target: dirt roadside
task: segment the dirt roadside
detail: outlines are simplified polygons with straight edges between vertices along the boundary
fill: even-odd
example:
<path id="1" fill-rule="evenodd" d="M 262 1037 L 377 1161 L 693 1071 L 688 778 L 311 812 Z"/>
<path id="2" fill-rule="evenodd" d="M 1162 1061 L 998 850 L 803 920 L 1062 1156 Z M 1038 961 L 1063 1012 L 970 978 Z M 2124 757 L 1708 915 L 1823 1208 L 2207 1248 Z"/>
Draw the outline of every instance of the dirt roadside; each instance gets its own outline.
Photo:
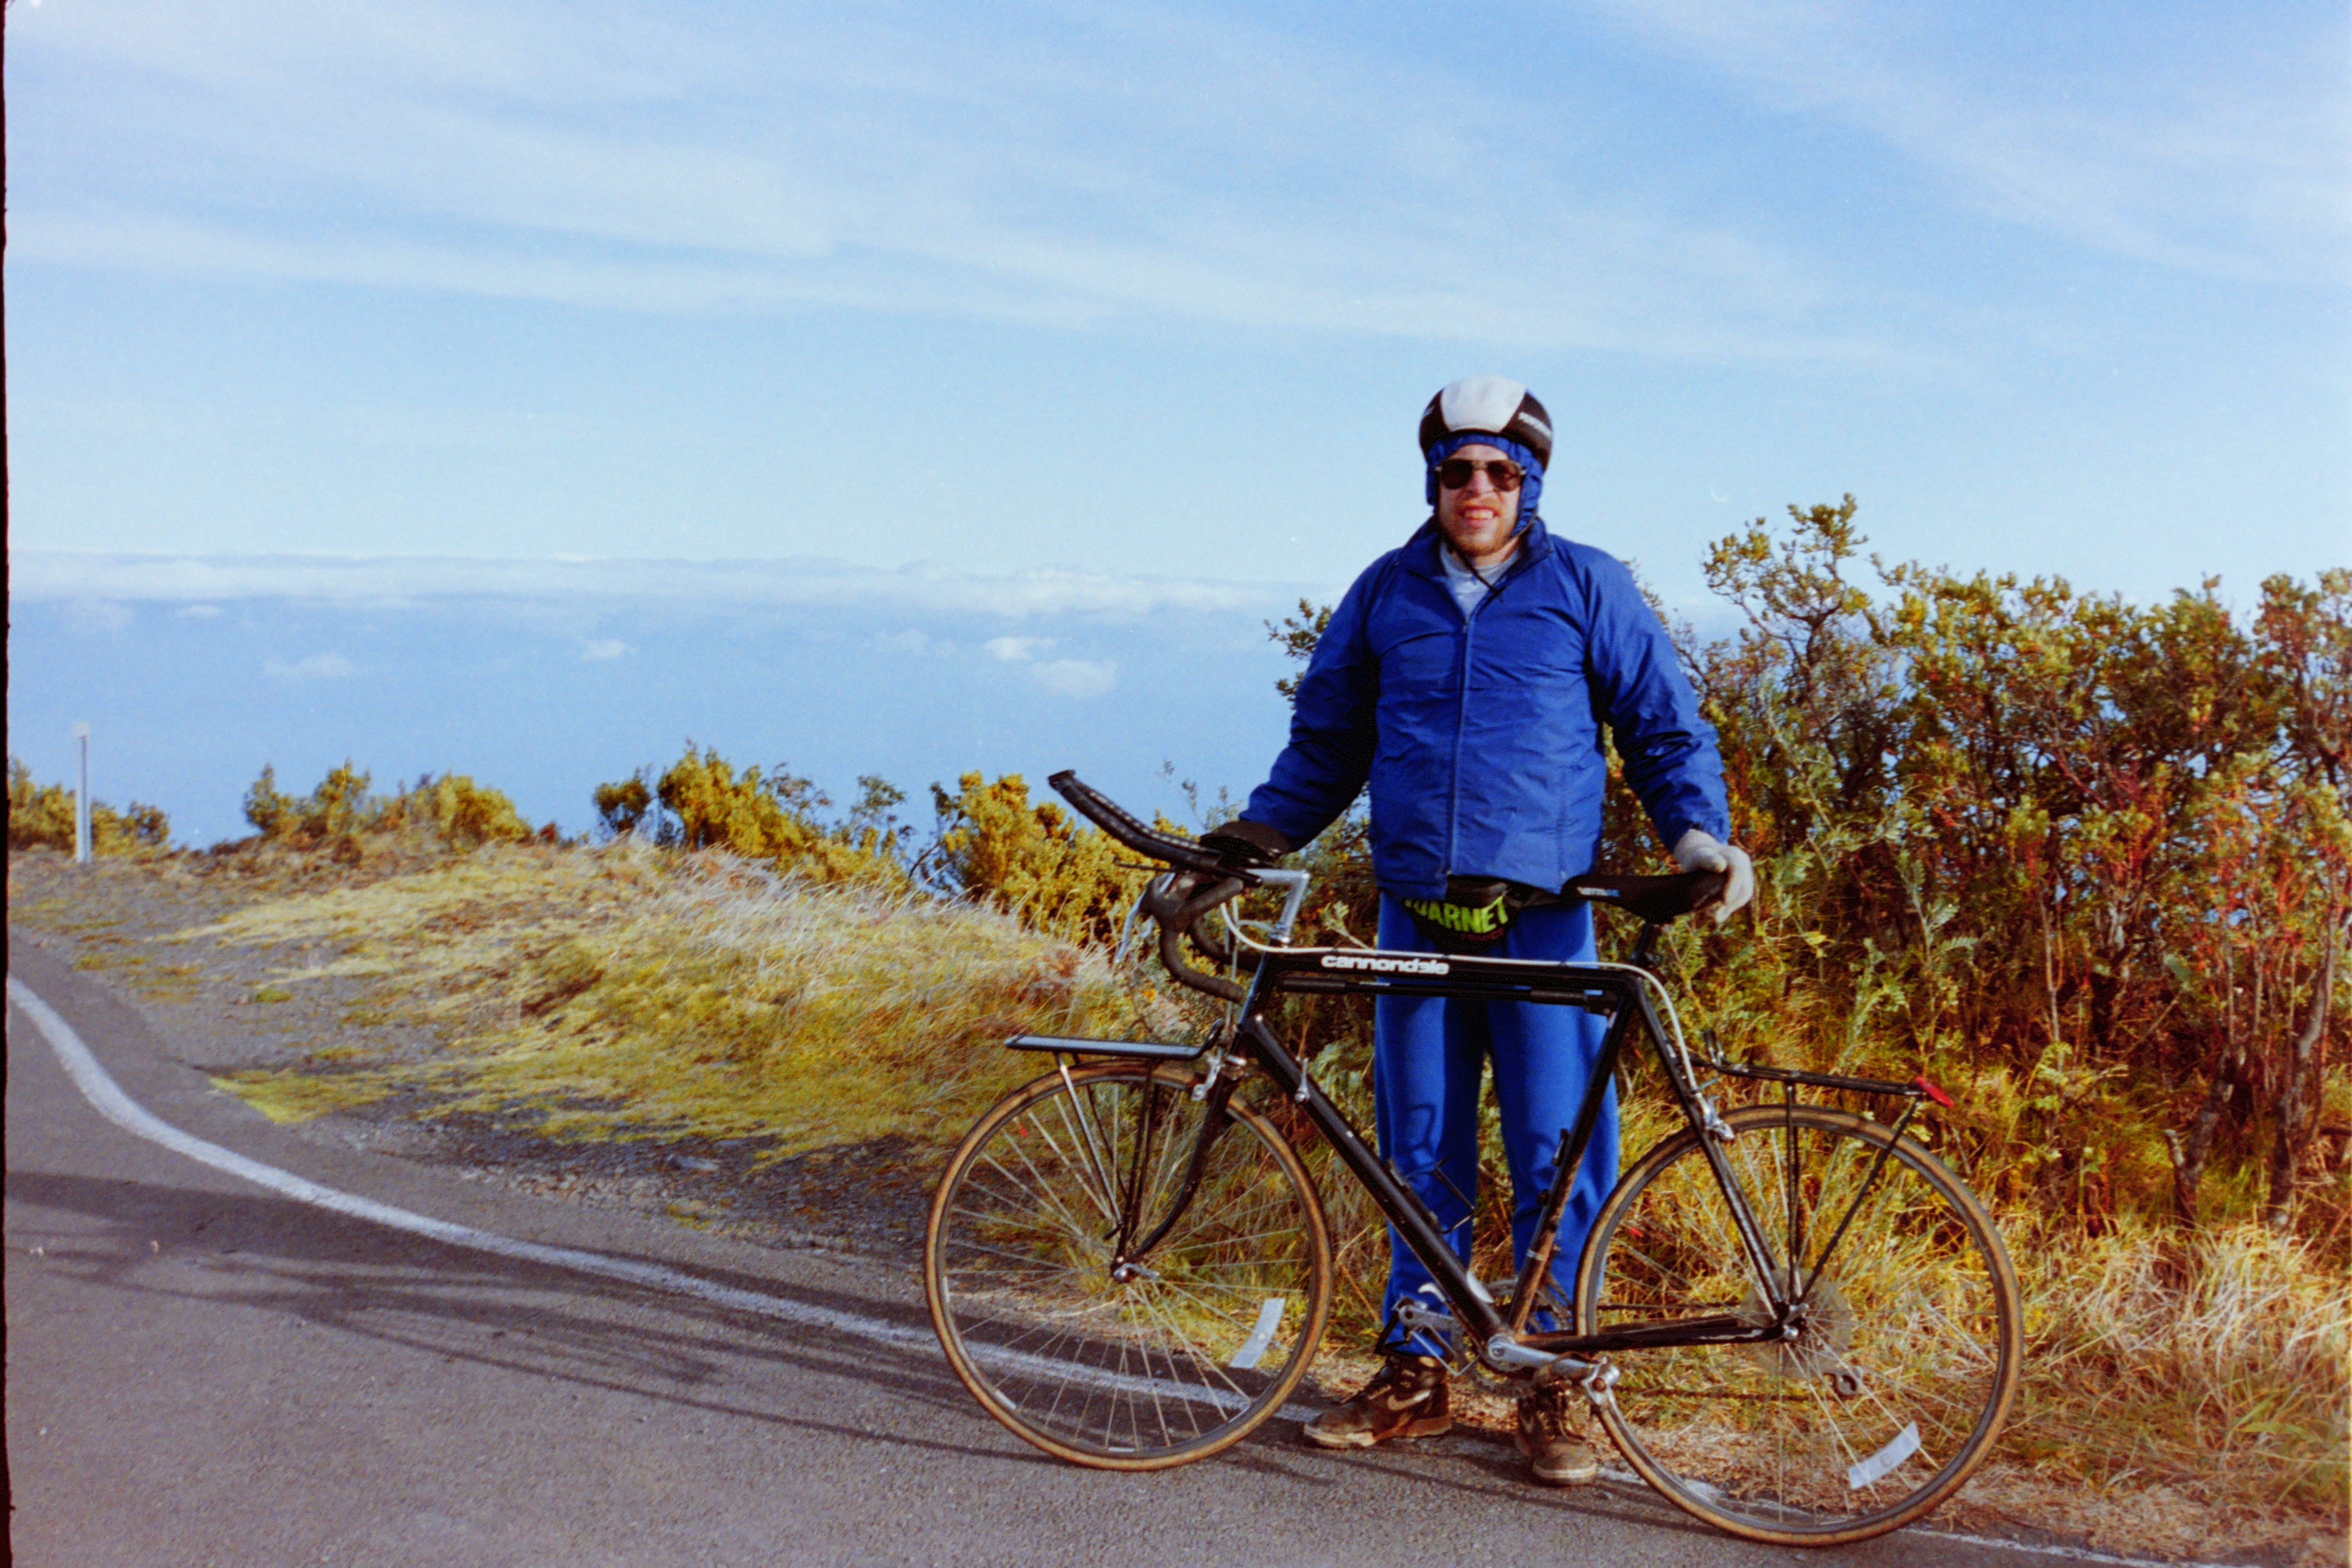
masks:
<path id="1" fill-rule="evenodd" d="M 342 868 L 318 857 L 259 855 L 225 860 L 201 856 L 99 861 L 83 868 L 49 851 L 9 855 L 9 924 L 105 986 L 150 1021 L 181 1064 L 219 1082 L 239 1073 L 269 1073 L 352 1052 L 394 1063 L 430 1058 L 466 1028 L 464 1018 L 423 1022 L 383 1003 L 381 984 L 366 976 L 306 976 L 299 985 L 281 982 L 321 955 L 306 945 L 247 945 L 189 933 L 263 900 L 379 879 L 411 868 L 394 862 Z M 627 1209 L 779 1247 L 825 1247 L 908 1268 L 918 1264 L 930 1162 L 886 1140 L 776 1158 L 761 1139 L 653 1138 L 583 1142 L 543 1136 L 534 1117 L 446 1112 L 414 1091 L 302 1116 L 295 1106 L 278 1117 L 302 1138 L 442 1167 L 457 1175 L 564 1203 Z"/>

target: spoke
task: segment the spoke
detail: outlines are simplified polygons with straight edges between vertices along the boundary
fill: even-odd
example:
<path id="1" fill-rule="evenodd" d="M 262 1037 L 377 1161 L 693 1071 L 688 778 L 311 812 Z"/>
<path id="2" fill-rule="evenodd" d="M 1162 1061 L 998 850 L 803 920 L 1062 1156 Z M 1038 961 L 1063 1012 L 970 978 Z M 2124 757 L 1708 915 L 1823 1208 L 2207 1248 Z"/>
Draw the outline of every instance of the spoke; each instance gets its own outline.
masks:
<path id="1" fill-rule="evenodd" d="M 1006 1195 L 992 1196 L 995 1209 L 979 1210 L 959 1205 L 953 1212 L 979 1226 L 1024 1234 L 1035 1234 L 1055 1243 L 1073 1244 L 1085 1250 L 1098 1246 L 1062 1202 L 1042 1184 L 1034 1190 L 997 1164 L 992 1153 L 982 1152 L 982 1160 L 1019 1191 L 1034 1194 L 1034 1204 L 1016 1210 Z M 1045 1230 L 1040 1221 L 1049 1217 L 1056 1221 L 1059 1232 Z"/>
<path id="2" fill-rule="evenodd" d="M 1859 1464 L 1863 1457 L 1847 1438 L 1843 1425 L 1839 1422 L 1829 1402 L 1822 1394 L 1821 1378 L 1808 1378 L 1805 1382 L 1815 1407 L 1820 1413 L 1823 1426 L 1837 1449 L 1844 1454 L 1849 1467 Z"/>
<path id="3" fill-rule="evenodd" d="M 1085 1235 L 1087 1229 L 1053 1191 L 1056 1184 L 1039 1169 L 1018 1136 L 1006 1140 L 991 1140 L 991 1149 L 999 1142 L 1009 1142 L 1036 1181 L 1034 1189 L 999 1163 L 992 1152 L 985 1156 L 988 1163 L 1021 1192 L 1035 1192 L 1061 1215 L 1074 1236 Z M 1025 1112 L 1021 1122 L 1034 1131 L 1040 1140 L 1047 1143 L 1072 1184 L 1087 1195 L 1107 1223 L 1115 1223 L 1115 1210 L 1102 1194 L 1088 1184 L 1086 1174 L 1042 1121 Z"/>
<path id="4" fill-rule="evenodd" d="M 1234 1313 L 1204 1298 L 1195 1291 L 1178 1282 L 1162 1281 L 1161 1293 L 1177 1296 L 1195 1304 L 1201 1311 L 1220 1328 L 1239 1334 L 1246 1334 L 1240 1325 L 1254 1319 L 1255 1312 Z M 1170 1320 L 1171 1331 L 1183 1339 L 1195 1354 L 1203 1354 L 1205 1347 L 1198 1343 L 1199 1336 L 1186 1331 L 1181 1325 Z"/>
<path id="5" fill-rule="evenodd" d="M 1117 1132 L 1122 1118 L 1114 1110 L 1108 1119 L 1093 1113 L 1097 1090 L 1108 1090 L 1117 1099 L 1121 1079 L 1081 1083 L 1071 1092 L 1053 1097 L 1052 1103 L 1074 1147 L 1084 1152 L 1095 1183 L 1090 1192 L 1115 1236 L 1118 1226 L 1118 1199 Z M 1098 1132 L 1097 1123 L 1106 1123 L 1108 1134 Z"/>
<path id="6" fill-rule="evenodd" d="M 975 1253 L 1009 1259 L 1025 1266 L 1027 1272 L 1039 1277 L 1078 1277 L 1083 1271 L 1068 1265 L 1038 1258 L 1034 1255 L 984 1243 L 959 1234 L 950 1244 L 960 1253 Z"/>
<path id="7" fill-rule="evenodd" d="M 1696 1289 L 1697 1283 L 1681 1271 L 1671 1267 L 1636 1247 L 1625 1247 L 1623 1251 L 1647 1264 L 1662 1277 L 1661 1286 L 1667 1282 L 1677 1284 L 1686 1289 Z M 1596 1310 L 1612 1310 L 1607 1304 L 1596 1306 Z"/>
<path id="8" fill-rule="evenodd" d="M 1146 1308 L 1164 1325 L 1171 1338 L 1178 1342 L 1197 1370 L 1199 1380 L 1205 1392 L 1209 1385 L 1209 1373 L 1213 1372 L 1232 1393 L 1246 1400 L 1249 1396 L 1213 1360 L 1204 1355 L 1195 1341 L 1162 1305 L 1156 1301 L 1147 1301 Z M 1176 1363 L 1171 1352 L 1171 1368 Z"/>
<path id="9" fill-rule="evenodd" d="M 1270 1297 L 1296 1298 L 1300 1292 L 1300 1286 L 1286 1284 L 1237 1285 L 1188 1276 L 1162 1275 L 1162 1281 L 1167 1287 L 1192 1291 L 1213 1291 L 1234 1299 L 1243 1304 L 1243 1310 L 1234 1315 L 1234 1321 L 1243 1321 L 1254 1318 L 1262 1301 Z"/>
<path id="10" fill-rule="evenodd" d="M 1084 1108 L 1095 1086 L 1087 1083 L 1072 1091 L 1052 1096 L 1050 1102 L 1073 1149 L 1084 1152 L 1084 1165 L 1056 1139 L 1041 1116 L 1026 1112 L 1028 1122 L 1053 1149 L 1057 1158 L 1075 1171 L 1086 1171 L 1077 1182 L 1115 1232 L 1117 1224 L 1117 1190 L 1114 1163 L 1107 1163 Z"/>
<path id="11" fill-rule="evenodd" d="M 1221 1232 L 1213 1237 L 1203 1237 L 1188 1246 L 1212 1248 L 1235 1246 L 1245 1243 L 1281 1238 L 1299 1238 L 1305 1236 L 1305 1226 L 1294 1222 L 1271 1229 L 1255 1231 L 1229 1233 Z M 1164 1243 L 1155 1251 L 1163 1257 L 1173 1251 L 1180 1257 L 1188 1249 L 1182 1247 L 1172 1247 Z"/>

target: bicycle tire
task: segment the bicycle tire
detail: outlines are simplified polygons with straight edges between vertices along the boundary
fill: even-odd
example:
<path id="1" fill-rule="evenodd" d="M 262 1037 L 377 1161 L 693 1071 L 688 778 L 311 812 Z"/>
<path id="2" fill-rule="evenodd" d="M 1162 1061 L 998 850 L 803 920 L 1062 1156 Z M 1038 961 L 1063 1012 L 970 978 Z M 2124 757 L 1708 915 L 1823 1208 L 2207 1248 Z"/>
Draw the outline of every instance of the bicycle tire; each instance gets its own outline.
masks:
<path id="1" fill-rule="evenodd" d="M 1332 1287 L 1331 1247 L 1318 1196 L 1296 1152 L 1264 1116 L 1233 1102 L 1228 1125 L 1212 1145 L 1194 1199 L 1133 1278 L 1112 1278 L 1119 1194 L 1141 1173 L 1142 1236 L 1166 1217 L 1189 1165 L 1205 1108 L 1192 1097 L 1190 1078 L 1174 1067 L 1113 1061 L 1052 1074 L 1012 1092 L 984 1114 L 951 1156 L 933 1199 L 926 1235 L 925 1280 L 932 1322 L 956 1375 L 991 1415 L 1023 1439 L 1063 1459 L 1098 1468 L 1150 1470 L 1207 1458 L 1240 1440 L 1277 1411 L 1306 1373 L 1328 1320 Z M 1149 1140 L 1142 1135 L 1147 1096 L 1158 1119 Z"/>
<path id="2" fill-rule="evenodd" d="M 1988 1455 L 2015 1395 L 2023 1339 L 2017 1280 L 1996 1229 L 1977 1196 L 1928 1150 L 1870 1120 L 1827 1108 L 1757 1106 L 1729 1115 L 1732 1140 L 1720 1147 L 1767 1238 L 1776 1275 L 1789 1268 L 1791 1207 L 1797 1215 L 1810 1319 L 1793 1342 L 1644 1349 L 1612 1358 L 1620 1377 L 1599 1414 L 1617 1448 L 1645 1482 L 1685 1511 L 1735 1536 L 1780 1545 L 1826 1546 L 1871 1538 L 1919 1520 L 1952 1495 Z M 1769 1324 L 1772 1309 L 1738 1239 L 1724 1194 L 1693 1130 L 1663 1142 L 1625 1174 L 1596 1221 L 1579 1267 L 1579 1331 L 1589 1334 L 1638 1321 L 1733 1313 Z"/>

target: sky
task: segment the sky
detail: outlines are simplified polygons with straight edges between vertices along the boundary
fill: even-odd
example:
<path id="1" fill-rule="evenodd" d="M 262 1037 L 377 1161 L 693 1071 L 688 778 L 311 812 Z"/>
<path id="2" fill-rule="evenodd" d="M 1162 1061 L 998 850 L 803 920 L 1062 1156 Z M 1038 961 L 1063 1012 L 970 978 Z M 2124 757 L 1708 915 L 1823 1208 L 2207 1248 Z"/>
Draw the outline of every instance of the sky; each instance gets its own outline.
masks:
<path id="1" fill-rule="evenodd" d="M 1673 605 L 1707 624 L 1706 546 L 1750 520 L 1853 493 L 1871 548 L 1899 560 L 2042 576 L 2147 601 L 2220 574 L 2227 595 L 2352 561 L 2352 13 L 2340 4 L 1496 3 L 1475 11 L 1373 5 L 242 4 L 16 0 L 6 8 L 6 347 L 13 751 L 44 768 L 65 754 L 49 692 L 94 637 L 171 689 L 198 669 L 239 672 L 212 718 L 234 734 L 292 677 L 354 694 L 401 662 L 359 652 L 355 605 L 391 616 L 429 664 L 431 616 L 471 605 L 468 637 L 524 616 L 619 617 L 564 656 L 614 680 L 682 616 L 784 633 L 823 610 L 859 619 L 840 649 L 911 633 L 999 675 L 1009 724 L 1149 706 L 1185 685 L 1139 637 L 1188 612 L 1233 656 L 1244 731 L 1280 734 L 1261 625 L 1303 594 L 1326 600 L 1422 520 L 1415 418 L 1444 381 L 1495 371 L 1533 386 L 1560 433 L 1543 502 L 1551 526 L 1632 560 Z M 359 747 L 357 696 L 321 706 L 299 768 Z M 714 678 L 672 665 L 627 675 L 657 718 Z M 841 591 L 835 600 L 728 597 L 730 584 L 802 575 Z M 745 679 L 725 743 L 776 755 Z M 1041 605 L 1032 589 L 1056 577 L 1113 586 L 1085 605 Z M 1246 790 L 1244 744 L 1182 741 Z M 866 749 L 953 772 L 895 731 Z M 871 584 L 958 583 L 955 607 Z M 987 653 L 1024 637 L 1046 658 Z"/>
<path id="2" fill-rule="evenodd" d="M 1260 588 L 1041 571 L 1011 575 L 864 568 L 808 560 L 755 563 L 484 562 L 459 558 L 162 557 L 35 552 L 16 558 L 9 673 L 10 745 L 45 783 L 71 780 L 70 725 L 91 724 L 95 798 L 163 805 L 178 842 L 196 847 L 245 834 L 240 803 L 266 763 L 279 789 L 300 795 L 348 759 L 383 793 L 423 773 L 459 773 L 508 794 L 529 822 L 589 832 L 593 786 L 675 763 L 690 743 L 744 767 L 812 779 L 843 816 L 871 774 L 907 796 L 898 818 L 926 842 L 934 826 L 930 784 L 954 791 L 964 773 L 1021 773 L 1041 798 L 1046 773 L 1068 766 L 1119 800 L 1197 826 L 1222 789 L 1246 790 L 1281 744 L 1287 710 L 1273 686 L 1284 668 L 1263 627 L 1282 605 Z M 1198 811 L 1181 785 L 1202 784 Z"/>

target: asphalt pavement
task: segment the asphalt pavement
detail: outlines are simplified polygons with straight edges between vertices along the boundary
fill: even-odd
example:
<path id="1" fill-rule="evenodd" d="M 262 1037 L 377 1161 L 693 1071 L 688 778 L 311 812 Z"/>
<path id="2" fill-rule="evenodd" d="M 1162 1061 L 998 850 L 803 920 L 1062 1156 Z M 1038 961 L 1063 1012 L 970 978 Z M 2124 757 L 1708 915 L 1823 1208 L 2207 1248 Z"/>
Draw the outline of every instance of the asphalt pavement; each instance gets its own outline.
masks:
<path id="1" fill-rule="evenodd" d="M 1556 1491 L 1530 1486 L 1507 1441 L 1471 1431 L 1349 1458 L 1306 1448 L 1287 1420 L 1214 1460 L 1148 1476 L 1087 1472 L 1033 1451 L 983 1416 L 929 1342 L 917 1281 L 902 1270 L 834 1251 L 761 1248 L 660 1219 L 530 1197 L 426 1165 L 304 1138 L 210 1088 L 146 1015 L 11 931 L 9 972 L 55 1009 L 131 1101 L 184 1132 L 337 1191 L 537 1246 L 587 1251 L 639 1278 L 499 1255 L 332 1212 L 215 1169 L 104 1120 L 68 1077 L 43 1033 L 12 1003 L 7 1013 L 5 1275 L 10 1545 L 20 1568 L 163 1564 L 1591 1564 L 1622 1568 L 1809 1563 L 1935 1568 L 2052 1563 L 2003 1545 L 1912 1532 L 1822 1553 L 1758 1547 L 1722 1537 L 1628 1484 Z"/>

